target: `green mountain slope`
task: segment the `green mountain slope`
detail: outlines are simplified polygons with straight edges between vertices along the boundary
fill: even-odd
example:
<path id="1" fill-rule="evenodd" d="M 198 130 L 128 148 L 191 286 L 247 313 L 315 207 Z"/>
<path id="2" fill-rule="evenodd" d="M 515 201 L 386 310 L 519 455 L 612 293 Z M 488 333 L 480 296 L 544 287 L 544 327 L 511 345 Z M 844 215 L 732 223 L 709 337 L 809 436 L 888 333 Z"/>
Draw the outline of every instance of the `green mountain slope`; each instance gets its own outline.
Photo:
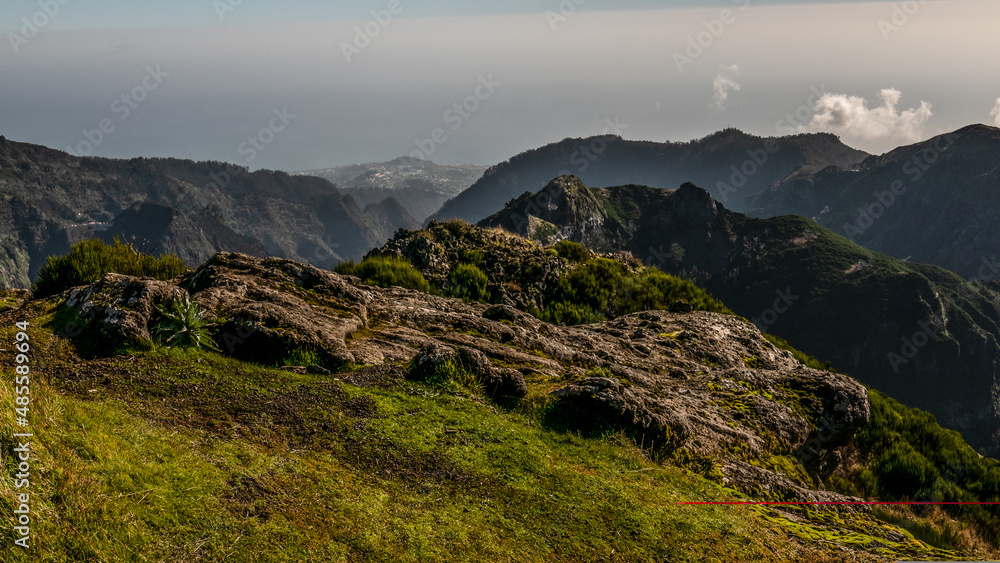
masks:
<path id="1" fill-rule="evenodd" d="M 973 125 L 914 145 L 901 147 L 881 156 L 868 158 L 854 171 L 832 169 L 782 181 L 756 196 L 751 207 L 768 215 L 797 214 L 812 218 L 834 231 L 866 247 L 899 257 L 939 265 L 970 279 L 1000 279 L 1000 265 L 997 261 L 997 250 L 1000 246 L 1000 150 L 1000 129 L 983 125 Z"/>
<path id="2" fill-rule="evenodd" d="M 758 219 L 731 212 L 698 187 L 688 184 L 675 191 L 633 186 L 591 190 L 571 176 L 554 180 L 539 194 L 523 196 L 480 224 L 502 227 L 548 243 L 562 238 L 583 243 L 597 251 L 625 250 L 667 272 L 695 280 L 731 308 L 768 331 L 787 338 L 807 352 L 832 361 L 834 366 L 903 402 L 930 411 L 944 426 L 960 431 L 970 443 L 995 455 L 1000 447 L 1000 409 L 994 400 L 1000 386 L 1000 285 L 995 282 L 971 282 L 938 267 L 906 262 L 865 249 L 805 218 L 793 216 Z"/>

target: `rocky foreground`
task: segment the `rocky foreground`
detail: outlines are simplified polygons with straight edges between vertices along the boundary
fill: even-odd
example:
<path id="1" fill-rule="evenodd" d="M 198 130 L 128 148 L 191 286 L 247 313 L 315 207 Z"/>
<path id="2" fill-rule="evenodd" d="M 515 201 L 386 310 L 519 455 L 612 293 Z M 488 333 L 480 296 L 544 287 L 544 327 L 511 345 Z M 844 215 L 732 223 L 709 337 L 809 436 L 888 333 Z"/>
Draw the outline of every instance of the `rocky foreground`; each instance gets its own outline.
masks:
<path id="1" fill-rule="evenodd" d="M 528 400 L 545 406 L 550 428 L 587 435 L 621 431 L 655 459 L 695 471 L 749 501 L 844 502 L 860 501 L 825 490 L 824 480 L 836 470 L 854 433 L 869 421 L 869 406 L 865 387 L 845 375 L 810 369 L 767 341 L 753 325 L 740 317 L 701 312 L 646 311 L 591 325 L 570 327 L 549 325 L 510 306 L 470 303 L 399 288 L 386 289 L 362 285 L 358 280 L 287 260 L 221 252 L 195 271 L 168 282 L 109 274 L 94 284 L 64 293 L 65 305 L 75 309 L 106 352 L 149 343 L 161 307 L 188 295 L 216 325 L 216 341 L 222 352 L 239 359 L 272 365 L 288 358 L 309 358 L 308 365 L 295 367 L 362 385 L 384 384 L 434 373 L 462 381 L 506 408 Z M 838 507 L 823 511 L 777 507 L 764 509 L 773 518 L 821 530 L 821 543 L 851 559 L 878 560 L 883 554 L 912 552 L 920 543 L 877 520 L 863 507 Z"/>

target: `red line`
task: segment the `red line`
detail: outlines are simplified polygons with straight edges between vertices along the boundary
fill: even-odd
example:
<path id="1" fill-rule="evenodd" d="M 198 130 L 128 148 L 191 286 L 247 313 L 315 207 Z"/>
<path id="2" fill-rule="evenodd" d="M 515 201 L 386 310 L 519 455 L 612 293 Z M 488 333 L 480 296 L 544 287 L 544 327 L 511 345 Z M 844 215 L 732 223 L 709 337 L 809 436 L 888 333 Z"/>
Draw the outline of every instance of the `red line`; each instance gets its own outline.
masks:
<path id="1" fill-rule="evenodd" d="M 678 505 L 758 505 L 762 506 L 781 505 L 822 505 L 826 506 L 833 505 L 854 506 L 863 505 L 867 506 L 884 505 L 956 505 L 960 506 L 967 505 L 1000 505 L 1000 502 L 679 502 Z"/>

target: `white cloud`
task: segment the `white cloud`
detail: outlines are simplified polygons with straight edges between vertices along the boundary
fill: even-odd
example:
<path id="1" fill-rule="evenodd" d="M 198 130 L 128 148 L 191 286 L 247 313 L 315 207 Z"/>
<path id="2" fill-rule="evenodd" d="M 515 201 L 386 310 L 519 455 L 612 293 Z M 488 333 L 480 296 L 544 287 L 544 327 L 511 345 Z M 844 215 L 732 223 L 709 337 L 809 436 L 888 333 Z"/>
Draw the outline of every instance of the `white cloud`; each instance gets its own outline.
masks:
<path id="1" fill-rule="evenodd" d="M 720 65 L 720 71 L 713 82 L 714 94 L 712 106 L 721 109 L 725 109 L 730 93 L 741 90 L 741 85 L 734 80 L 740 74 L 739 67 L 736 63 L 732 65 Z"/>
<path id="2" fill-rule="evenodd" d="M 996 127 L 1000 127 L 1000 98 L 998 98 L 995 105 L 990 114 L 990 116 L 994 117 L 994 124 Z"/>
<path id="3" fill-rule="evenodd" d="M 912 108 L 901 111 L 897 109 L 902 93 L 894 88 L 881 89 L 878 95 L 881 105 L 876 107 L 869 107 L 868 101 L 863 97 L 829 93 L 822 96 L 814 105 L 814 114 L 808 125 L 799 128 L 804 131 L 826 131 L 867 140 L 892 139 L 914 142 L 924 138 L 923 128 L 932 116 L 931 104 L 921 100 L 919 108 Z"/>

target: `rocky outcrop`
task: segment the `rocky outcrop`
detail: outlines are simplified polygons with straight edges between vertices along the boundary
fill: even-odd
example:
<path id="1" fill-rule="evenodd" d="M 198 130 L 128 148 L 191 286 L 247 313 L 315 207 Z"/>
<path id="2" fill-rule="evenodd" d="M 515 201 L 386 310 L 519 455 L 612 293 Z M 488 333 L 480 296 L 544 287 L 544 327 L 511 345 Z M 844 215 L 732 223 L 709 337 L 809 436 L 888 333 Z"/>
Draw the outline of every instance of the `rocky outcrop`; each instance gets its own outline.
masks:
<path id="1" fill-rule="evenodd" d="M 511 203 L 508 208 L 483 221 L 480 226 L 512 225 L 526 213 L 534 213 L 551 225 L 556 236 L 587 245 L 593 251 L 625 250 L 670 274 L 694 280 L 738 314 L 745 316 L 772 334 L 786 338 L 796 346 L 902 402 L 932 412 L 943 426 L 959 431 L 969 443 L 993 456 L 1000 452 L 1000 334 L 1000 294 L 997 281 L 968 281 L 939 267 L 905 261 L 865 249 L 803 217 L 787 216 L 759 220 L 730 211 L 699 187 L 688 183 L 673 191 L 633 185 L 587 190 L 573 177 L 554 179 L 546 190 L 561 194 L 581 194 L 578 209 L 591 207 L 596 199 L 604 207 L 591 217 L 607 217 L 596 230 L 592 220 L 534 204 L 551 199 L 545 191 Z"/>
<path id="2" fill-rule="evenodd" d="M 155 306 L 189 294 L 216 326 L 215 339 L 225 354 L 265 363 L 283 363 L 302 357 L 314 363 L 313 374 L 327 370 L 352 373 L 359 366 L 406 365 L 407 377 L 437 383 L 449 378 L 476 385 L 498 402 L 507 403 L 527 396 L 531 385 L 551 395 L 546 423 L 580 432 L 620 430 L 657 455 L 731 461 L 720 465 L 733 486 L 752 487 L 743 477 L 771 471 L 756 462 L 776 456 L 796 457 L 817 483 L 836 466 L 840 449 L 869 417 L 866 389 L 847 376 L 809 369 L 762 338 L 758 330 L 742 318 L 711 313 L 651 311 L 627 315 L 608 322 L 572 327 L 548 325 L 510 306 L 469 303 L 398 288 L 363 287 L 354 279 L 287 260 L 220 252 L 200 268 L 168 283 L 110 274 L 93 285 L 66 293 L 66 304 L 84 312 L 100 307 L 89 327 L 116 340 L 148 340 L 157 315 Z M 808 478 L 786 475 L 771 481 L 779 484 L 790 478 L 803 491 L 815 485 Z"/>
<path id="3" fill-rule="evenodd" d="M 446 378 L 450 370 L 461 370 L 479 382 L 484 388 L 487 395 L 499 401 L 506 401 L 526 397 L 528 390 L 523 374 L 516 370 L 493 365 L 482 351 L 466 346 L 453 347 L 435 342 L 431 342 L 423 347 L 412 360 L 410 374 L 415 379 L 432 382 L 436 379 Z"/>
<path id="4" fill-rule="evenodd" d="M 31 293 L 26 290 L 0 290 L 0 311 L 18 308 L 31 298 Z"/>
<path id="5" fill-rule="evenodd" d="M 116 274 L 107 274 L 100 280 L 89 286 L 71 290 L 66 293 L 65 306 L 74 309 L 78 317 L 87 323 L 87 336 L 93 337 L 91 341 L 103 341 L 102 348 L 113 351 L 123 344 L 137 344 L 151 341 L 152 320 L 157 316 L 157 307 L 166 305 L 185 296 L 184 290 L 171 283 Z"/>
<path id="6" fill-rule="evenodd" d="M 421 271 L 431 286 L 440 289 L 447 286 L 453 269 L 459 264 L 470 263 L 482 269 L 491 282 L 486 288 L 493 301 L 523 309 L 542 307 L 544 293 L 558 284 L 560 278 L 569 268 L 567 261 L 544 249 L 537 244 L 498 229 L 493 230 L 479 229 L 461 221 L 432 222 L 427 228 L 419 231 L 401 231 L 383 246 L 370 252 L 367 256 L 382 255 L 405 257 Z"/>

